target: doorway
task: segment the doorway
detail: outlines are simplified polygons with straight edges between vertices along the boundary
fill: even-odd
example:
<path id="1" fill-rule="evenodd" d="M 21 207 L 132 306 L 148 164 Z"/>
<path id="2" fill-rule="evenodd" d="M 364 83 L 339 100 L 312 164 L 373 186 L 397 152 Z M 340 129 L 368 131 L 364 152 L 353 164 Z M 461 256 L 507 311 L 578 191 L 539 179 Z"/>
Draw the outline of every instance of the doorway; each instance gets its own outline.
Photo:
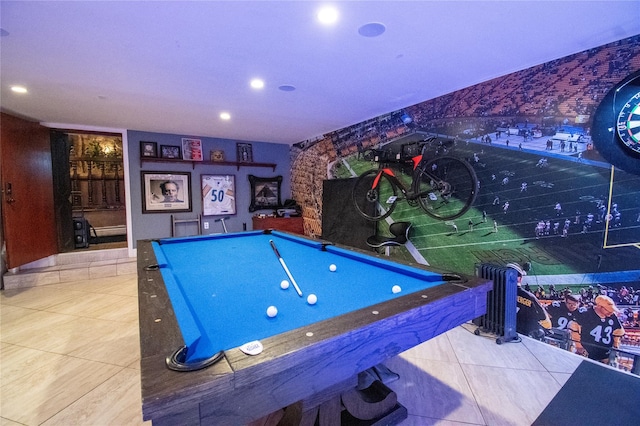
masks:
<path id="1" fill-rule="evenodd" d="M 67 252 L 81 250 L 97 250 L 127 247 L 125 182 L 122 134 L 116 134 L 62 130 L 53 130 L 51 136 L 55 196 L 54 201 L 58 226 L 59 252 Z"/>

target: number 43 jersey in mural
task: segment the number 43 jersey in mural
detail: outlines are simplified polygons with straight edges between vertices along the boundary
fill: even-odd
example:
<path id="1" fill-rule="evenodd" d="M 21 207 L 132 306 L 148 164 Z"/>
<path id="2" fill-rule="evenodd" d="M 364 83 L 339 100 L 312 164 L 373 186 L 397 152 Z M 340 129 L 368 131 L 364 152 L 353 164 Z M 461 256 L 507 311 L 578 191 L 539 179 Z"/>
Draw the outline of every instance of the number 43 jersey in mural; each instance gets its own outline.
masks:
<path id="1" fill-rule="evenodd" d="M 591 359 L 603 361 L 609 357 L 610 349 L 618 347 L 621 338 L 625 333 L 624 329 L 615 313 L 616 311 L 615 305 L 611 299 L 606 296 L 601 295 L 596 298 L 595 305 L 575 317 L 575 322 L 569 325 L 572 332 L 572 338 L 576 344 L 577 350 L 588 356 Z"/>

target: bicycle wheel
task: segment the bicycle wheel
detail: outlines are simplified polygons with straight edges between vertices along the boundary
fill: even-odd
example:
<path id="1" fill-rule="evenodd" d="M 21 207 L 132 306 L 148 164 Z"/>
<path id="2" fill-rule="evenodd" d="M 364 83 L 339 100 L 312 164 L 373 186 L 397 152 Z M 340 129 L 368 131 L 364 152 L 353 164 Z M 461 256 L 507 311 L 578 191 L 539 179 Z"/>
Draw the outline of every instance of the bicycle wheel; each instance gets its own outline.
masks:
<path id="1" fill-rule="evenodd" d="M 468 163 L 453 157 L 441 157 L 429 161 L 418 167 L 414 181 L 414 192 L 418 197 L 419 204 L 427 214 L 437 219 L 446 220 L 458 218 L 468 211 L 477 196 L 477 178 L 475 172 Z"/>
<path id="2" fill-rule="evenodd" d="M 394 211 L 397 201 L 397 190 L 396 186 L 388 176 L 382 173 L 381 174 L 376 186 L 374 188 L 374 183 L 380 171 L 378 170 L 369 170 L 360 175 L 356 180 L 352 192 L 352 197 L 355 207 L 359 214 L 369 220 L 378 221 L 387 217 Z"/>

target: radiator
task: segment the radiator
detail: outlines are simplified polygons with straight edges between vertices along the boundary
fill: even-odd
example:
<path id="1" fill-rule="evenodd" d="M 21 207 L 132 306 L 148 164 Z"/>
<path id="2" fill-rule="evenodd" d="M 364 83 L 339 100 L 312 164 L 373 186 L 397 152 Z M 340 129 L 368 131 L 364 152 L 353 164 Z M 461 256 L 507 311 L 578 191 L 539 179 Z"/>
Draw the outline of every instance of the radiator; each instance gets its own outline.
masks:
<path id="1" fill-rule="evenodd" d="M 517 313 L 517 286 L 518 274 L 514 269 L 488 264 L 478 264 L 475 269 L 476 276 L 493 281 L 493 289 L 487 293 L 487 310 L 485 315 L 477 318 L 473 321 L 478 327 L 475 333 L 479 335 L 481 330 L 498 336 L 496 343 L 500 344 L 519 339 L 516 329 Z"/>

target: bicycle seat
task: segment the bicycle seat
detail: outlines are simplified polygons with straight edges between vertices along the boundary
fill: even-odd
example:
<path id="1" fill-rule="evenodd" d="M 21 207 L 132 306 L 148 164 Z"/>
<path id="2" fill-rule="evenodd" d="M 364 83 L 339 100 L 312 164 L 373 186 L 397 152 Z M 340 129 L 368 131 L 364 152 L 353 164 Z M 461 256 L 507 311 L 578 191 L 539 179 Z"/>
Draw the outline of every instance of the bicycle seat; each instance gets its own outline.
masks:
<path id="1" fill-rule="evenodd" d="M 412 225 L 410 222 L 394 222 L 389 227 L 389 232 L 393 235 L 389 237 L 381 236 L 377 234 L 370 236 L 367 240 L 367 245 L 373 248 L 378 248 L 394 246 L 400 246 L 406 244 L 409 238 L 409 232 Z"/>

